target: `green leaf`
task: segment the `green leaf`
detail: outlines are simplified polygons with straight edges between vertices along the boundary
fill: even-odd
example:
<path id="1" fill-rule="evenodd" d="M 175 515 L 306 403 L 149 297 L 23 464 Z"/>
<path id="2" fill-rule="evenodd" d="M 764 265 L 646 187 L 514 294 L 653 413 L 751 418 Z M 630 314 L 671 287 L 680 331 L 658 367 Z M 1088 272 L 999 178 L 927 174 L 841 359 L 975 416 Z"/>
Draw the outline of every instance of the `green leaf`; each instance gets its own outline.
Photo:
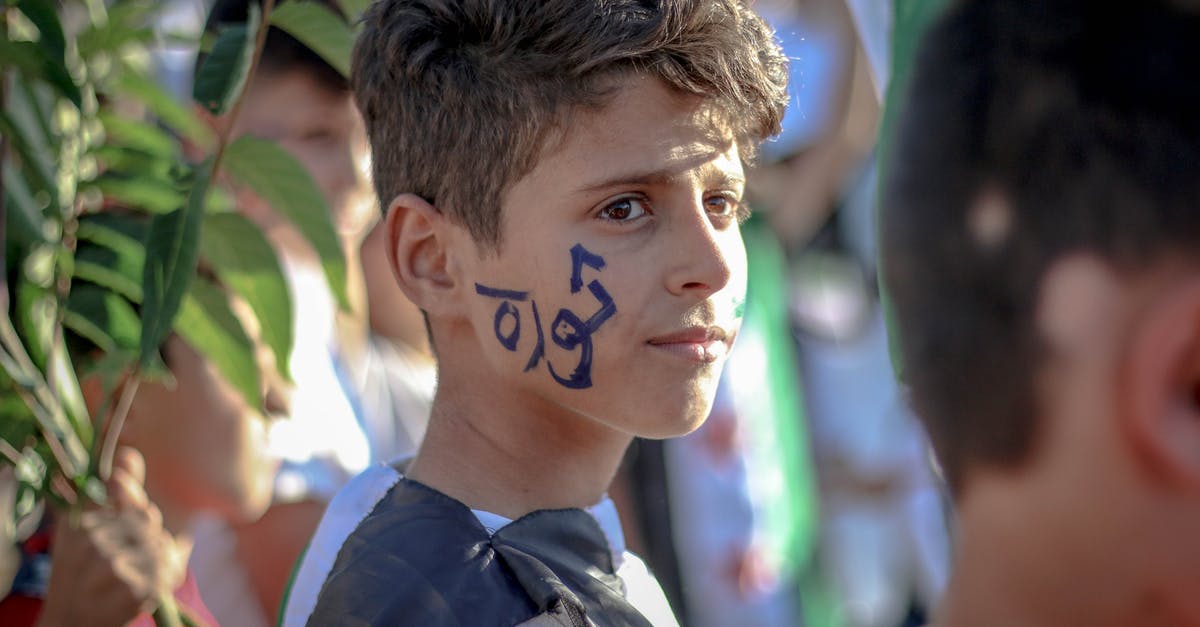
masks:
<path id="1" fill-rule="evenodd" d="M 172 178 L 171 173 L 174 163 L 138 149 L 114 144 L 103 144 L 91 150 L 89 154 L 96 159 L 101 172 L 114 173 L 151 175 L 163 179 Z"/>
<path id="2" fill-rule="evenodd" d="M 149 364 L 156 356 L 169 331 L 194 275 L 198 259 L 198 246 L 205 199 L 211 175 L 206 161 L 201 168 L 193 184 L 186 206 L 173 212 L 154 216 L 151 220 L 144 240 L 146 255 L 142 279 L 143 293 L 142 325 L 139 363 L 144 366 Z"/>
<path id="3" fill-rule="evenodd" d="M 138 348 L 141 324 L 136 312 L 127 300 L 115 293 L 96 285 L 84 283 L 73 287 L 67 301 L 67 310 L 64 315 L 64 325 L 90 341 L 103 351 L 108 352 L 118 349 L 132 350 Z"/>
<path id="4" fill-rule="evenodd" d="M 163 130 L 151 124 L 121 116 L 111 111 L 103 111 L 97 116 L 104 126 L 108 142 L 136 149 L 160 158 L 172 158 L 179 154 L 178 142 Z"/>
<path id="5" fill-rule="evenodd" d="M 25 41 L 13 41 L 6 38 L 0 37 L 0 66 L 16 68 L 28 78 L 40 78 L 42 71 L 43 56 L 35 42 Z"/>
<path id="6" fill-rule="evenodd" d="M 48 151 L 56 150 L 61 141 L 57 132 L 50 123 L 58 98 L 52 89 L 46 85 L 32 81 L 16 81 L 12 86 L 8 108 L 13 120 L 27 129 L 30 136 L 41 138 L 39 149 Z"/>
<path id="7" fill-rule="evenodd" d="M 142 288 L 140 282 L 140 276 L 134 277 L 115 267 L 117 256 L 114 251 L 100 248 L 92 248 L 76 257 L 74 277 L 78 280 L 87 281 L 114 291 L 130 301 L 136 303 L 140 303 L 142 298 Z"/>
<path id="8" fill-rule="evenodd" d="M 373 0 L 338 0 L 337 4 L 339 5 L 343 12 L 348 18 L 348 22 L 352 24 L 357 24 L 366 10 L 373 2 Z"/>
<path id="9" fill-rule="evenodd" d="M 322 193 L 302 165 L 292 156 L 273 142 L 244 135 L 228 146 L 223 167 L 232 177 L 255 192 L 276 211 L 288 218 L 318 254 L 327 280 L 342 308 L 350 307 L 346 292 L 346 261 L 332 221 L 331 211 Z"/>
<path id="10" fill-rule="evenodd" d="M 259 228 L 244 216 L 234 213 L 206 214 L 201 239 L 201 254 L 214 268 L 221 281 L 250 306 L 257 318 L 262 340 L 273 352 L 278 371 L 290 381 L 289 362 L 293 339 L 292 302 L 286 281 L 276 253 Z"/>
<path id="11" fill-rule="evenodd" d="M 251 408 L 262 408 L 260 377 L 252 343 L 241 324 L 231 309 L 225 292 L 207 280 L 197 279 L 192 284 L 179 312 L 179 316 L 174 327 L 179 336 L 216 366 L 225 379 L 244 397 Z"/>
<path id="12" fill-rule="evenodd" d="M 92 59 L 100 55 L 117 52 L 131 43 L 149 44 L 155 40 L 155 33 L 149 25 L 151 21 L 150 14 L 158 8 L 155 3 L 119 2 L 109 6 L 107 20 L 100 22 L 94 22 L 78 34 L 76 40 L 80 56 L 85 59 Z"/>
<path id="13" fill-rule="evenodd" d="M 354 35 L 345 20 L 331 9 L 318 3 L 294 0 L 280 4 L 272 13 L 270 19 L 271 24 L 282 29 L 307 46 L 345 77 L 349 78 Z"/>
<path id="14" fill-rule="evenodd" d="M 95 187 L 102 193 L 106 201 L 118 203 L 122 206 L 139 209 L 156 214 L 168 213 L 181 207 L 184 201 L 183 193 L 173 182 L 152 176 L 142 176 L 124 177 L 105 174 L 86 186 Z"/>
<path id="15" fill-rule="evenodd" d="M 19 0 L 16 4 L 18 9 L 38 28 L 40 35 L 39 44 L 47 53 L 50 57 L 61 63 L 65 58 L 65 39 L 62 27 L 53 4 L 44 0 Z"/>
<path id="16" fill-rule="evenodd" d="M 114 291 L 135 303 L 141 303 L 143 298 L 141 279 L 145 256 L 145 251 L 141 240 L 145 229 L 144 225 L 134 220 L 113 214 L 98 214 L 81 220 L 76 232 L 79 243 L 75 257 L 75 278 L 91 282 Z"/>
<path id="17" fill-rule="evenodd" d="M 23 41 L 13 41 L 0 37 L 0 66 L 18 68 L 28 79 L 39 79 L 56 88 L 61 95 L 67 98 L 77 107 L 81 107 L 82 97 L 80 89 L 71 76 L 62 59 L 55 60 L 46 49 L 35 42 Z"/>
<path id="18" fill-rule="evenodd" d="M 123 73 L 116 83 L 117 88 L 135 97 L 168 126 L 176 130 L 179 134 L 206 149 L 212 144 L 212 134 L 210 129 L 189 109 L 155 82 L 145 76 L 130 71 Z"/>
<path id="19" fill-rule="evenodd" d="M 15 323 L 20 337 L 31 359 L 38 369 L 45 369 L 52 341 L 55 321 L 56 299 L 51 291 L 22 276 L 15 287 Z"/>
<path id="20" fill-rule="evenodd" d="M 48 148 L 43 138 L 38 137 L 36 129 L 22 123 L 18 123 L 19 118 L 13 118 L 8 115 L 8 111 L 0 110 L 0 136 L 6 137 L 20 160 L 18 167 L 32 187 L 32 193 L 44 192 L 50 196 L 52 206 L 56 206 L 57 190 L 51 161 L 53 152 Z"/>
<path id="21" fill-rule="evenodd" d="M 260 11 L 256 3 L 249 3 L 246 23 L 229 27 L 220 33 L 211 53 L 205 58 L 196 76 L 193 87 L 193 98 L 212 113 L 219 115 L 227 110 L 244 88 L 255 50 L 255 39 L 260 19 Z"/>
<path id="22" fill-rule="evenodd" d="M 139 217 L 126 216 L 113 213 L 100 213 L 82 216 L 76 230 L 76 238 L 105 246 L 117 251 L 140 269 L 144 260 L 145 250 L 142 244 L 148 225 L 148 221 Z"/>
<path id="23" fill-rule="evenodd" d="M 17 394 L 17 386 L 5 369 L 0 368 L 0 438 L 7 442 L 17 449 L 22 449 L 37 436 L 37 422 L 30 409 Z M 0 460 L 7 459 L 0 456 Z"/>
<path id="24" fill-rule="evenodd" d="M 3 173 L 3 183 L 6 201 L 6 237 L 23 245 L 28 246 L 46 241 L 42 230 L 43 222 L 41 211 L 42 207 L 35 200 L 26 182 L 14 167 L 5 167 Z"/>
<path id="25" fill-rule="evenodd" d="M 74 431 L 82 450 L 89 450 L 94 437 L 93 426 L 69 352 L 64 342 L 60 342 L 55 348 L 53 374 L 55 386 L 54 391 Z"/>

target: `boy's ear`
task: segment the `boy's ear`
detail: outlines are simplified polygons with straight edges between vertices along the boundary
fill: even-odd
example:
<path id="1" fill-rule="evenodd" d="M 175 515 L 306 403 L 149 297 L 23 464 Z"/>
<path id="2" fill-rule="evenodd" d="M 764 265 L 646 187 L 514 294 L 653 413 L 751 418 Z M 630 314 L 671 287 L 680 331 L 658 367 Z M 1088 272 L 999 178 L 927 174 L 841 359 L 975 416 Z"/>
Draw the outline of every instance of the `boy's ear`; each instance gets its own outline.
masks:
<path id="1" fill-rule="evenodd" d="M 455 305 L 453 300 L 459 282 L 456 277 L 454 247 L 455 227 L 444 214 L 418 195 L 406 193 L 398 196 L 391 202 L 385 220 L 387 254 L 388 262 L 400 287 L 412 302 L 427 313 L 447 313 Z"/>
<path id="2" fill-rule="evenodd" d="M 1120 414 L 1124 430 L 1139 459 L 1160 478 L 1170 483 L 1200 493 L 1200 277 L 1193 276 L 1173 282 L 1150 300 L 1144 314 L 1136 317 L 1120 373 L 1122 393 Z"/>

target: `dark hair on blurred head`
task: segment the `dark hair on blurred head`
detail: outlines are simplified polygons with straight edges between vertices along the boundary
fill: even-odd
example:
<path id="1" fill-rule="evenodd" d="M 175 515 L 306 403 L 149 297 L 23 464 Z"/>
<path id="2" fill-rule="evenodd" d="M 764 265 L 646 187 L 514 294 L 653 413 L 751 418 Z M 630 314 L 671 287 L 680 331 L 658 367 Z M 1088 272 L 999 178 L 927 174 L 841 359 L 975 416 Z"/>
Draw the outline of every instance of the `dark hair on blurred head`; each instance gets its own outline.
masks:
<path id="1" fill-rule="evenodd" d="M 637 74 L 655 77 L 680 93 L 699 96 L 721 114 L 746 149 L 778 132 L 786 98 L 786 61 L 765 23 L 739 0 L 379 0 L 364 14 L 364 29 L 354 50 L 352 80 L 357 102 L 363 114 L 373 150 L 373 178 L 382 208 L 401 192 L 417 193 L 469 230 L 474 240 L 493 249 L 500 244 L 500 208 L 505 190 L 536 166 L 552 130 L 561 128 L 573 109 L 604 106 L 621 76 Z"/>
<path id="2" fill-rule="evenodd" d="M 342 92 L 350 90 L 348 80 L 308 47 L 281 29 L 273 26 L 268 29 L 268 33 L 259 62 L 259 71 L 269 74 L 281 74 L 293 71 L 301 71 L 313 78 L 319 84 L 331 91 Z M 247 17 L 248 6 L 252 3 L 261 7 L 261 0 L 217 0 L 209 13 L 205 26 L 205 34 L 216 36 L 224 26 L 244 23 Z M 345 19 L 345 15 L 336 2 L 329 0 L 302 0 L 306 2 L 314 2 L 332 10 L 335 14 Z M 202 51 L 197 57 L 194 70 L 198 70 L 206 55 Z"/>
<path id="3" fill-rule="evenodd" d="M 1011 467 L 1024 461 L 1036 443 L 1041 411 L 1034 381 L 1046 354 L 1033 321 L 1040 285 L 1049 266 L 1067 254 L 1081 252 L 1098 256 L 1120 272 L 1139 272 L 1169 254 L 1198 255 L 1200 243 L 1200 16 L 1161 0 L 1129 2 L 973 0 L 956 3 L 923 38 L 899 127 L 892 170 L 881 197 L 885 276 L 894 304 L 906 377 L 952 489 L 959 493 L 965 472 L 976 466 Z"/>

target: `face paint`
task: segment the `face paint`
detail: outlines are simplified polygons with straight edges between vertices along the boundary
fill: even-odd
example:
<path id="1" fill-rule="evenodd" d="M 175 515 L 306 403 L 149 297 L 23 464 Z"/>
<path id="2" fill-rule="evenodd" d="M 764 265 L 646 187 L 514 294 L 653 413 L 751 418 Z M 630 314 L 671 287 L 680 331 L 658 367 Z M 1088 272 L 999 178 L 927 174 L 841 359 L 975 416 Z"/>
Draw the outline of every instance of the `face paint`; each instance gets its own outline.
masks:
<path id="1" fill-rule="evenodd" d="M 592 336 L 617 311 L 615 302 L 597 278 L 587 283 L 588 290 L 600 305 L 586 320 L 567 308 L 560 309 L 550 325 L 550 336 L 555 345 L 569 352 L 579 351 L 579 357 L 568 376 L 561 375 L 550 359 L 546 357 L 547 367 L 552 378 L 561 385 L 570 389 L 584 389 L 592 386 L 591 375 L 593 348 Z M 476 282 L 476 294 L 501 300 L 494 317 L 494 332 L 497 339 L 507 350 L 515 352 L 520 338 L 521 326 L 520 311 L 514 302 L 529 302 L 537 340 L 524 369 L 526 372 L 535 368 L 545 356 L 545 335 L 536 301 L 529 297 L 529 292 L 489 287 Z M 579 243 L 570 250 L 572 265 L 569 283 L 571 294 L 578 294 L 584 287 L 584 267 L 600 271 L 605 267 L 604 258 L 589 251 Z"/>

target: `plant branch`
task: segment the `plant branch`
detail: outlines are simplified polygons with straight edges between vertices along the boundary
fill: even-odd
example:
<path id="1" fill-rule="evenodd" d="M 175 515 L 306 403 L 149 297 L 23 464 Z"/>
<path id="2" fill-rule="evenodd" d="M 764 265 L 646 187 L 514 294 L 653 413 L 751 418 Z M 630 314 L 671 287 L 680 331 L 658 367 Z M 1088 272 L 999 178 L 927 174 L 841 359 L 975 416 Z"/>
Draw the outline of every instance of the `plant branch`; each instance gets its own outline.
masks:
<path id="1" fill-rule="evenodd" d="M 258 67 L 262 52 L 270 26 L 270 17 L 275 1 L 271 0 L 263 0 L 261 18 L 255 41 L 255 48 L 245 82 L 231 109 L 226 123 L 222 127 L 218 135 L 218 143 L 212 166 L 212 173 L 216 173 L 223 156 L 242 106 L 247 92 L 252 84 Z"/>
<path id="2" fill-rule="evenodd" d="M 67 479 L 60 473 L 52 473 L 50 481 L 51 489 L 57 493 L 64 501 L 73 506 L 79 503 L 78 495 Z"/>
<path id="3" fill-rule="evenodd" d="M 14 381 L 21 397 L 33 412 L 43 434 L 52 434 L 57 431 L 70 428 L 65 422 L 65 415 L 61 406 L 27 353 L 13 326 L 10 318 L 6 315 L 0 323 L 0 362 Z M 80 471 L 72 456 L 69 456 L 56 437 L 48 437 L 49 443 L 58 463 L 63 470 L 74 474 Z M 7 293 L 7 283 L 2 287 Z"/>
<path id="4" fill-rule="evenodd" d="M 0 309 L 4 310 L 5 314 L 9 316 L 9 296 L 6 259 L 7 217 L 6 194 L 3 174 L 8 154 L 8 140 L 6 135 L 0 135 Z M 0 107 L 7 107 L 7 96 L 9 67 L 0 68 Z M 7 37 L 8 8 L 6 3 L 0 10 L 0 33 Z"/>
<path id="5" fill-rule="evenodd" d="M 98 466 L 100 478 L 106 481 L 110 475 L 117 442 L 140 382 L 140 370 L 135 366 L 125 374 L 121 390 L 121 397 L 106 425 Z M 211 173 L 216 173 L 230 140 L 233 128 L 245 99 L 246 93 L 254 78 L 270 26 L 270 15 L 274 5 L 274 0 L 262 0 L 262 14 L 255 41 L 255 49 L 243 88 L 234 102 L 226 122 L 220 129 L 217 148 L 211 166 Z"/>
<path id="6" fill-rule="evenodd" d="M 141 380 L 138 369 L 135 365 L 127 371 L 120 386 L 121 394 L 105 429 L 97 469 L 99 477 L 104 481 L 108 481 L 111 475 L 113 462 L 118 441 Z"/>
<path id="7" fill-rule="evenodd" d="M 77 469 L 50 425 L 51 419 L 45 415 L 45 410 L 32 396 L 29 391 L 18 384 L 16 388 L 18 394 L 34 414 L 39 430 L 60 470 L 73 475 L 77 474 Z M 73 489 L 66 483 L 65 493 L 60 490 L 60 494 L 66 500 L 73 503 L 75 499 L 75 494 Z M 55 476 L 61 476 L 61 472 Z"/>
<path id="8" fill-rule="evenodd" d="M 71 287 L 71 276 L 60 272 L 59 263 L 56 259 L 55 286 L 56 290 L 55 315 L 51 345 L 47 355 L 46 376 L 47 386 L 52 392 L 58 390 L 56 378 L 57 369 L 55 362 L 59 355 L 64 341 L 64 322 L 66 311 L 66 305 Z M 73 216 L 64 221 L 62 232 L 62 242 L 73 258 L 76 249 L 76 231 L 78 224 L 78 219 Z M 70 356 L 65 357 L 70 363 Z"/>
<path id="9" fill-rule="evenodd" d="M 171 594 L 164 594 L 158 597 L 158 606 L 153 614 L 153 620 L 158 627 L 183 627 L 184 623 L 182 619 L 181 609 Z"/>
<path id="10" fill-rule="evenodd" d="M 19 451 L 8 442 L 6 440 L 0 439 L 0 454 L 7 458 L 14 466 L 18 466 L 23 461 L 23 457 Z"/>

